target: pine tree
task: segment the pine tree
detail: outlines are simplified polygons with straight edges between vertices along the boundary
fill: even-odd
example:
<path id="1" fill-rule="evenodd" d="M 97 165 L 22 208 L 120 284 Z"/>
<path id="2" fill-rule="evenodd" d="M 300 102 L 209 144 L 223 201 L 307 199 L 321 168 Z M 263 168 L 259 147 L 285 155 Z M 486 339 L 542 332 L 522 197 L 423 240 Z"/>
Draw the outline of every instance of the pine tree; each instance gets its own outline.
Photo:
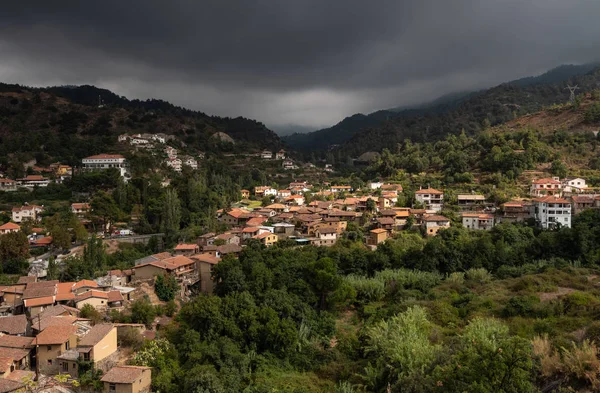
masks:
<path id="1" fill-rule="evenodd" d="M 166 190 L 166 192 L 162 209 L 161 220 L 161 230 L 165 235 L 169 242 L 175 240 L 180 229 L 181 215 L 181 203 L 178 196 L 177 191 L 173 189 Z"/>

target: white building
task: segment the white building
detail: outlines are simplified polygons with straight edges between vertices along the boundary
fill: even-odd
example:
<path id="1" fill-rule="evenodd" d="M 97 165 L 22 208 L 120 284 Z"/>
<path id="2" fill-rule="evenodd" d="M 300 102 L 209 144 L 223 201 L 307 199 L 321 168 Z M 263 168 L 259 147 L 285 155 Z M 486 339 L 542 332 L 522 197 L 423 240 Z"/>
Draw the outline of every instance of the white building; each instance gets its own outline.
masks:
<path id="1" fill-rule="evenodd" d="M 371 190 L 375 190 L 379 189 L 383 186 L 383 182 L 376 181 L 372 181 L 367 183 L 367 188 Z"/>
<path id="2" fill-rule="evenodd" d="M 182 163 L 187 166 L 195 170 L 196 169 L 198 169 L 198 163 L 193 157 L 187 156 L 182 159 Z"/>
<path id="3" fill-rule="evenodd" d="M 282 160 L 286 158 L 285 154 L 285 150 L 281 150 L 275 153 L 275 159 L 278 160 Z"/>
<path id="4" fill-rule="evenodd" d="M 130 139 L 130 144 L 133 145 L 145 145 L 150 144 L 150 141 L 147 139 L 136 137 Z"/>
<path id="5" fill-rule="evenodd" d="M 182 170 L 182 160 L 178 158 L 174 157 L 172 158 L 168 158 L 166 161 L 166 165 L 171 168 L 175 171 L 177 172 L 181 172 Z"/>
<path id="6" fill-rule="evenodd" d="M 128 137 L 130 136 L 126 134 L 122 134 L 118 136 L 118 142 L 122 143 L 123 142 L 127 142 L 130 137 Z"/>
<path id="7" fill-rule="evenodd" d="M 562 184 L 564 192 L 573 193 L 580 193 L 584 191 L 587 187 L 586 180 L 581 178 L 565 178 L 562 182 Z"/>
<path id="8" fill-rule="evenodd" d="M 571 210 L 572 206 L 571 202 L 556 195 L 549 195 L 544 197 L 535 199 L 534 201 L 535 217 L 538 225 L 545 229 L 550 229 L 558 226 L 571 227 Z"/>
<path id="9" fill-rule="evenodd" d="M 87 171 L 96 171 L 109 169 L 114 168 L 118 170 L 121 177 L 129 177 L 128 164 L 126 161 L 125 157 L 119 154 L 100 154 L 98 155 L 90 156 L 82 159 L 83 169 Z"/>
<path id="10" fill-rule="evenodd" d="M 273 157 L 273 155 L 271 151 L 265 150 L 261 153 L 261 158 L 264 159 L 272 159 Z"/>
<path id="11" fill-rule="evenodd" d="M 168 146 L 164 148 L 165 155 L 166 153 L 169 158 L 176 158 L 178 154 L 178 150 L 170 146 Z"/>
<path id="12" fill-rule="evenodd" d="M 277 196 L 278 191 L 275 189 L 271 187 L 267 186 L 257 186 L 259 187 L 255 187 L 255 196 L 263 197 L 264 196 Z"/>
<path id="13" fill-rule="evenodd" d="M 283 169 L 286 170 L 291 170 L 298 169 L 298 165 L 297 167 L 291 160 L 284 160 L 282 164 Z"/>
<path id="14" fill-rule="evenodd" d="M 429 210 L 433 210 L 438 212 L 442 210 L 443 206 L 443 200 L 444 196 L 443 192 L 432 188 L 428 188 L 426 189 L 421 189 L 415 192 L 415 200 L 423 204 L 425 208 Z"/>
<path id="15" fill-rule="evenodd" d="M 490 214 L 476 213 L 462 213 L 462 221 L 463 227 L 476 230 L 490 230 L 495 224 L 494 220 L 494 216 Z"/>
<path id="16" fill-rule="evenodd" d="M 20 179 L 17 180 L 19 185 L 19 186 L 27 188 L 32 189 L 36 187 L 47 187 L 50 182 L 50 180 L 40 175 L 29 175 L 24 178 Z"/>
<path id="17" fill-rule="evenodd" d="M 0 191 L 16 191 L 17 189 L 17 182 L 13 180 L 5 178 L 0 178 Z"/>
<path id="18" fill-rule="evenodd" d="M 43 206 L 31 205 L 25 205 L 20 207 L 16 207 L 12 209 L 12 221 L 16 223 L 21 223 L 24 221 L 29 221 L 36 222 L 41 221 L 40 213 L 44 210 Z"/>

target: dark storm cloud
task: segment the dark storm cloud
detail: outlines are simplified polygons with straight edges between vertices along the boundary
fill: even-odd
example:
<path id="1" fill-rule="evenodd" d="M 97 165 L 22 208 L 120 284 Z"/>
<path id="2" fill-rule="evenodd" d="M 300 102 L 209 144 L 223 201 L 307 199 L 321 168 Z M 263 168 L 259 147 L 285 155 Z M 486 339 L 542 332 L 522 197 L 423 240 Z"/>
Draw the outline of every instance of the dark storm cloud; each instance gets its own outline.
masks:
<path id="1" fill-rule="evenodd" d="M 33 1 L 4 3 L 0 18 L 0 79 L 28 84 L 71 83 L 97 83 L 123 94 L 161 97 L 186 106 L 218 114 L 251 116 L 272 124 L 293 123 L 317 125 L 330 123 L 356 111 L 366 111 L 422 101 L 451 91 L 489 86 L 511 78 L 528 75 L 567 62 L 583 62 L 597 59 L 600 47 L 600 2 L 596 0 L 421 0 L 402 1 L 316 0 L 297 1 L 271 0 L 246 1 L 218 0 L 200 1 L 112 0 L 100 2 L 68 1 Z"/>

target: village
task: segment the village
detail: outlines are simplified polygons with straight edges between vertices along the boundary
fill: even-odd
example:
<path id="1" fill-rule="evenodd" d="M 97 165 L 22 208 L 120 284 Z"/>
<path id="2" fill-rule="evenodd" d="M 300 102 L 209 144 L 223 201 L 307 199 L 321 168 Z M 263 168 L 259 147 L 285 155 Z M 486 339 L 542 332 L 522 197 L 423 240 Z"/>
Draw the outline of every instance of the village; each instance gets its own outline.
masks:
<path id="1" fill-rule="evenodd" d="M 492 203 L 485 194 L 448 192 L 423 184 L 416 190 L 410 206 L 406 206 L 403 184 L 391 181 L 371 181 L 357 189 L 336 180 L 332 165 L 325 165 L 318 173 L 327 180 L 314 184 L 300 179 L 275 187 L 275 183 L 239 190 L 239 201 L 216 211 L 215 217 L 219 230 L 206 232 L 193 239 L 179 242 L 168 249 L 137 259 L 129 269 L 111 269 L 98 278 L 67 282 L 47 279 L 50 257 L 60 263 L 82 246 L 73 244 L 72 249 L 63 251 L 54 247 L 52 234 L 43 228 L 45 206 L 33 204 L 14 205 L 8 214 L 11 220 L 0 226 L 0 236 L 19 232 L 27 225 L 29 248 L 44 250 L 42 257 L 31 257 L 29 275 L 20 277 L 16 284 L 0 286 L 0 388 L 4 392 L 16 391 L 24 386 L 24 379 L 36 379 L 64 374 L 76 379 L 82 366 L 103 372 L 101 379 L 105 392 L 144 393 L 150 391 L 152 369 L 145 367 L 128 365 L 128 349 L 121 347 L 122 338 L 135 334 L 152 341 L 161 327 L 170 324 L 169 317 L 156 317 L 151 324 L 110 322 L 111 311 L 124 311 L 137 299 L 155 297 L 153 288 L 158 277 L 171 277 L 177 284 L 176 299 L 184 301 L 194 294 L 212 294 L 215 285 L 213 268 L 225 258 L 235 258 L 251 244 L 266 248 L 284 244 L 289 247 L 333 247 L 341 239 L 350 236 L 361 238 L 366 247 L 375 250 L 380 244 L 404 231 L 420 233 L 425 238 L 435 236 L 445 229 L 457 225 L 472 230 L 489 230 L 503 222 L 527 224 L 544 229 L 557 229 L 571 226 L 571 217 L 587 209 L 600 208 L 600 195 L 581 178 L 538 177 L 523 185 L 529 196 L 498 204 Z M 0 178 L 0 191 L 34 190 L 63 182 L 75 173 L 98 172 L 113 169 L 126 182 L 131 179 L 129 162 L 123 154 L 104 153 L 85 157 L 77 168 L 55 162 L 47 168 L 32 166 L 30 175 L 19 179 Z M 198 170 L 205 158 L 204 152 L 194 155 L 184 154 L 166 143 L 173 138 L 156 134 L 119 135 L 119 142 L 135 150 L 143 149 L 161 157 L 166 168 L 162 187 L 170 187 L 171 178 L 184 170 Z M 70 211 L 91 234 L 105 241 L 135 241 L 138 237 L 131 227 L 104 222 L 101 228 L 91 225 L 95 212 L 89 200 L 70 203 Z M 283 170 L 318 170 L 312 163 L 301 164 L 289 158 L 284 150 L 264 152 L 244 154 L 244 159 L 273 162 Z M 95 321 L 81 314 L 94 310 L 102 317 Z M 150 235 L 139 237 L 146 242 Z"/>

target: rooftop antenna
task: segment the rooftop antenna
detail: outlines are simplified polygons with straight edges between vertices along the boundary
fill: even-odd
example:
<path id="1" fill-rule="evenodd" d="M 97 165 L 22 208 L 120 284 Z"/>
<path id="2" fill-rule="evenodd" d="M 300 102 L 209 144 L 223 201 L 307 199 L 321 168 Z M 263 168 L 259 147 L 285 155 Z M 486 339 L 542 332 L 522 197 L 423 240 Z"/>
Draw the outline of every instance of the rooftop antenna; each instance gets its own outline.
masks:
<path id="1" fill-rule="evenodd" d="M 568 85 L 565 89 L 567 89 L 570 91 L 570 95 L 569 102 L 572 103 L 575 101 L 575 91 L 579 89 L 578 85 L 572 86 Z"/>

